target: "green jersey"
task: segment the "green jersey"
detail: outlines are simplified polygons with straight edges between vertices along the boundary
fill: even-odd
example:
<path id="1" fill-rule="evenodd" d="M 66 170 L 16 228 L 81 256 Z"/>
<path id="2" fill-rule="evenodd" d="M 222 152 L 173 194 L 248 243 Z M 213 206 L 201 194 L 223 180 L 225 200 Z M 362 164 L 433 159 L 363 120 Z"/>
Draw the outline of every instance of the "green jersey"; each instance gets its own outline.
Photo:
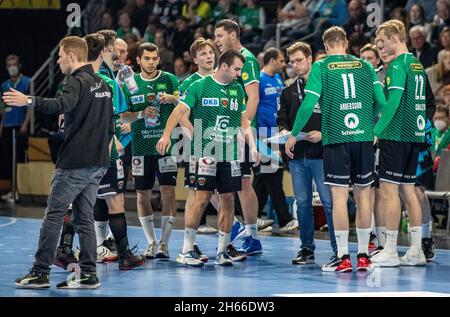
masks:
<path id="1" fill-rule="evenodd" d="M 193 83 L 183 94 L 180 102 L 194 111 L 194 156 L 198 158 L 203 157 L 213 157 L 218 161 L 232 161 L 238 159 L 237 138 L 238 131 L 241 125 L 241 121 L 242 113 L 245 112 L 245 93 L 241 85 L 236 80 L 228 84 L 223 84 L 217 81 L 213 76 L 210 75 Z"/>
<path id="2" fill-rule="evenodd" d="M 382 94 L 382 87 L 372 66 L 365 61 L 350 55 L 331 55 L 326 58 L 313 64 L 305 89 L 305 93 L 313 94 L 319 97 L 319 103 L 322 113 L 322 141 L 323 145 L 353 142 L 360 142 L 373 141 L 374 108 L 375 92 L 374 85 L 379 85 L 379 94 Z"/>
<path id="3" fill-rule="evenodd" d="M 121 109 L 121 105 L 119 93 L 120 88 L 116 81 L 112 80 L 107 76 L 99 72 L 98 71 L 97 75 L 104 80 L 107 85 L 111 88 L 112 94 L 112 101 L 114 110 L 113 115 L 114 124 L 115 128 L 115 136 L 120 140 L 121 132 L 121 119 L 120 114 L 126 111 L 126 109 Z M 119 154 L 116 145 L 113 139 L 110 157 L 110 161 L 115 161 L 119 159 Z"/>
<path id="4" fill-rule="evenodd" d="M 380 119 L 375 128 L 375 134 L 382 139 L 401 142 L 423 143 L 425 139 L 426 111 L 426 74 L 422 65 L 411 53 L 406 53 L 398 56 L 390 65 L 386 74 L 386 82 L 385 86 L 389 92 L 388 108 L 384 109 Z M 390 100 L 393 98 L 392 93 L 395 89 L 401 92 L 401 96 L 400 100 Z"/>
<path id="5" fill-rule="evenodd" d="M 246 48 L 242 48 L 241 53 L 245 58 L 245 62 L 243 67 L 241 76 L 238 80 L 241 84 L 245 91 L 245 86 L 255 82 L 259 83 L 260 79 L 260 72 L 259 63 L 254 55 Z M 257 128 L 257 121 L 256 114 L 251 123 L 252 127 Z M 248 95 L 245 95 L 245 98 L 248 99 Z"/>
<path id="6" fill-rule="evenodd" d="M 160 104 L 159 101 L 158 93 L 164 92 L 168 94 L 178 95 L 179 82 L 173 74 L 159 70 L 157 76 L 152 79 L 144 79 L 140 73 L 133 76 L 139 89 L 132 95 L 125 85 L 124 90 L 129 107 L 129 111 L 136 112 L 143 110 L 150 106 L 154 106 L 157 110 L 158 114 L 155 118 L 143 118 L 136 121 L 131 124 L 132 132 L 132 156 L 155 156 L 159 155 L 156 149 L 156 145 L 158 141 L 162 136 L 167 121 L 175 106 L 174 104 Z"/>

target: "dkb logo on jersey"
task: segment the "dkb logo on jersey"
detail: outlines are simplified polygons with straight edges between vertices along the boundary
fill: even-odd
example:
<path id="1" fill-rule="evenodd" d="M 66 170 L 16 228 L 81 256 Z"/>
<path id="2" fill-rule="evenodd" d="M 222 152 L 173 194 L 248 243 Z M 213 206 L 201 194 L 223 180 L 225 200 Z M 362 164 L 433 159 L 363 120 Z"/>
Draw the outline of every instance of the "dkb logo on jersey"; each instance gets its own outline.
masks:
<path id="1" fill-rule="evenodd" d="M 217 107 L 219 106 L 219 99 L 217 98 L 202 98 L 202 106 Z"/>
<path id="2" fill-rule="evenodd" d="M 135 104 L 144 103 L 145 99 L 144 95 L 139 95 L 135 96 L 132 96 L 131 99 L 132 104 Z"/>
<path id="3" fill-rule="evenodd" d="M 359 119 L 357 115 L 353 113 L 350 113 L 345 116 L 344 121 L 347 128 L 351 129 L 355 129 L 359 124 Z"/>
<path id="4" fill-rule="evenodd" d="M 420 132 L 421 131 L 425 129 L 425 120 L 423 116 L 421 115 L 419 115 L 417 119 L 417 126 Z"/>
<path id="5" fill-rule="evenodd" d="M 217 116 L 216 123 L 214 130 L 218 131 L 219 132 L 225 133 L 228 131 L 228 127 L 230 119 L 230 117 L 228 116 Z"/>

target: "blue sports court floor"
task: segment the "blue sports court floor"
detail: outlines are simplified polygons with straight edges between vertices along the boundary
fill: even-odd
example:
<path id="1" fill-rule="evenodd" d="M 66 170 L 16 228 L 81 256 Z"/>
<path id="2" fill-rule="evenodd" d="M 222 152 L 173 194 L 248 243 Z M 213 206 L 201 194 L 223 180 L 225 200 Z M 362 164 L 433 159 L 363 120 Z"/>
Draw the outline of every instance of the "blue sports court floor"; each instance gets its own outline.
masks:
<path id="1" fill-rule="evenodd" d="M 227 296 L 339 296 L 450 296 L 450 250 L 438 250 L 436 260 L 425 267 L 408 267 L 376 269 L 373 273 L 352 273 L 348 274 L 322 273 L 318 265 L 308 266 L 293 266 L 290 261 L 298 252 L 299 240 L 295 238 L 277 237 L 262 237 L 264 253 L 259 256 L 250 257 L 246 262 L 236 264 L 232 267 L 221 267 L 213 265 L 217 240 L 216 235 L 199 236 L 198 241 L 201 248 L 211 259 L 203 268 L 185 267 L 175 262 L 175 258 L 182 245 L 183 231 L 175 230 L 172 235 L 170 247 L 171 261 L 162 261 L 150 260 L 143 267 L 130 271 L 120 272 L 116 263 L 98 264 L 98 273 L 102 286 L 97 290 L 92 291 L 80 290 L 57 290 L 55 284 L 65 279 L 68 273 L 57 267 L 53 268 L 50 276 L 52 287 L 48 290 L 23 290 L 14 288 L 14 279 L 23 275 L 31 268 L 38 239 L 41 220 L 18 218 L 0 217 L 0 292 L 0 296 L 43 296 L 47 297 L 82 296 L 128 296 L 132 297 L 143 296 L 153 297 L 158 296 L 178 297 Z M 332 252 L 328 241 L 317 241 L 316 262 L 321 264 L 327 262 Z M 129 226 L 129 239 L 131 244 L 139 243 L 140 251 L 146 248 L 145 239 L 141 228 Z M 356 245 L 351 243 L 352 261 L 356 260 Z"/>

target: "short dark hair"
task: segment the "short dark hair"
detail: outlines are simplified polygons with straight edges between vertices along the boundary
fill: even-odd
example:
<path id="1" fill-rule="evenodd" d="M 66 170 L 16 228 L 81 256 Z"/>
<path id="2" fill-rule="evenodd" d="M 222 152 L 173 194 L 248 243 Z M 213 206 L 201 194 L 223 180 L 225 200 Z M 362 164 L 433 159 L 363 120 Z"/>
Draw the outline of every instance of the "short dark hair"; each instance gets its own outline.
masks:
<path id="1" fill-rule="evenodd" d="M 110 45 L 114 45 L 116 40 L 117 36 L 116 32 L 113 30 L 101 30 L 97 32 L 102 35 L 103 35 L 105 42 L 105 47 L 109 46 Z"/>
<path id="2" fill-rule="evenodd" d="M 12 54 L 11 54 L 7 56 L 5 60 L 6 64 L 7 63 L 11 60 L 17 60 L 18 64 L 21 65 L 22 63 L 21 64 L 21 59 L 18 55 Z"/>
<path id="3" fill-rule="evenodd" d="M 230 19 L 225 19 L 218 21 L 215 26 L 216 29 L 222 27 L 228 33 L 235 32 L 238 39 L 240 38 L 240 28 L 238 23 Z"/>
<path id="4" fill-rule="evenodd" d="M 210 39 L 206 39 L 202 37 L 198 38 L 192 43 L 192 44 L 190 48 L 190 53 L 192 57 L 197 57 L 197 52 L 207 46 L 210 46 L 213 50 L 216 55 L 218 50 L 216 44 Z"/>
<path id="5" fill-rule="evenodd" d="M 104 50 L 105 46 L 105 41 L 104 36 L 98 33 L 93 33 L 85 36 L 84 38 L 86 42 L 88 49 L 88 54 L 87 61 L 90 62 L 97 60 L 101 52 Z"/>
<path id="6" fill-rule="evenodd" d="M 222 64 L 226 64 L 227 66 L 231 66 L 236 58 L 239 58 L 244 64 L 245 62 L 245 58 L 238 50 L 234 49 L 229 49 L 227 50 L 226 50 L 220 55 L 219 60 L 218 66 L 219 68 Z"/>
<path id="7" fill-rule="evenodd" d="M 145 42 L 141 44 L 140 44 L 137 50 L 137 57 L 139 57 L 141 58 L 144 53 L 144 51 L 148 51 L 152 52 L 156 51 L 158 56 L 159 56 L 159 51 L 158 47 L 154 44 L 149 42 Z"/>
<path id="8" fill-rule="evenodd" d="M 272 47 L 265 51 L 263 59 L 264 66 L 266 66 L 270 61 L 272 59 L 276 60 L 282 53 L 279 49 Z"/>
<path id="9" fill-rule="evenodd" d="M 363 46 L 360 50 L 360 55 L 365 52 L 368 51 L 372 51 L 375 55 L 377 59 L 379 58 L 378 49 L 377 51 L 376 45 L 375 45 L 371 43 L 367 43 L 367 44 Z"/>

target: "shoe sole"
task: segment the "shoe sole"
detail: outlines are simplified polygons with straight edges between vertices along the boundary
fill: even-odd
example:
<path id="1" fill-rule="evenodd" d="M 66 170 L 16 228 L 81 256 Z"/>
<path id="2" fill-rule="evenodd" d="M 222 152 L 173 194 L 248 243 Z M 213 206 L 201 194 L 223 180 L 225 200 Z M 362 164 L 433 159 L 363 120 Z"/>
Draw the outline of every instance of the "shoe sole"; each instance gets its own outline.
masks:
<path id="1" fill-rule="evenodd" d="M 215 262 L 215 265 L 227 267 L 228 266 L 233 266 L 233 263 L 231 262 L 227 262 L 223 263 Z"/>
<path id="2" fill-rule="evenodd" d="M 396 267 L 400 266 L 400 261 L 396 262 L 397 261 L 389 262 L 379 263 L 372 261 L 372 263 L 374 266 L 383 267 Z"/>
<path id="3" fill-rule="evenodd" d="M 151 260 L 155 259 L 155 256 L 146 256 L 145 255 L 146 259 Z"/>
<path id="4" fill-rule="evenodd" d="M 163 260 L 168 261 L 170 258 L 170 256 L 167 256 L 163 254 L 157 254 L 156 253 L 155 258 L 159 260 Z"/>
<path id="5" fill-rule="evenodd" d="M 297 265 L 310 265 L 315 264 L 315 261 L 314 260 L 310 260 L 303 262 L 298 262 L 294 260 L 292 260 L 292 264 Z"/>
<path id="6" fill-rule="evenodd" d="M 248 256 L 250 256 L 262 254 L 264 252 L 261 250 L 256 250 L 258 251 L 246 252 L 247 257 Z"/>
<path id="7" fill-rule="evenodd" d="M 231 258 L 233 262 L 243 262 L 243 261 L 247 260 L 247 256 L 238 256 L 240 257 Z"/>
<path id="8" fill-rule="evenodd" d="M 179 260 L 177 257 L 176 262 L 184 265 L 186 266 L 199 267 L 200 267 L 204 266 L 204 262 L 197 263 L 195 264 L 191 264 L 187 263 L 182 260 Z"/>
<path id="9" fill-rule="evenodd" d="M 208 262 L 209 258 L 207 257 L 203 258 L 200 258 L 199 260 L 204 263 Z"/>
<path id="10" fill-rule="evenodd" d="M 400 266 L 425 266 L 427 264 L 426 260 L 425 262 L 413 263 L 400 263 Z"/>
<path id="11" fill-rule="evenodd" d="M 332 269 L 326 269 L 322 268 L 322 271 L 325 272 L 329 272 L 346 273 L 351 273 L 353 270 L 353 268 L 348 268 L 340 270 Z"/>
<path id="12" fill-rule="evenodd" d="M 50 284 L 34 285 L 23 285 L 15 282 L 15 286 L 18 288 L 25 289 L 45 289 L 50 288 Z"/>
<path id="13" fill-rule="evenodd" d="M 92 285 L 88 285 L 70 286 L 63 286 L 57 287 L 57 289 L 74 290 L 83 289 L 90 290 L 99 288 L 102 285 L 99 283 Z"/>
<path id="14" fill-rule="evenodd" d="M 371 271 L 371 268 L 369 267 L 357 267 L 357 272 L 367 272 Z"/>

